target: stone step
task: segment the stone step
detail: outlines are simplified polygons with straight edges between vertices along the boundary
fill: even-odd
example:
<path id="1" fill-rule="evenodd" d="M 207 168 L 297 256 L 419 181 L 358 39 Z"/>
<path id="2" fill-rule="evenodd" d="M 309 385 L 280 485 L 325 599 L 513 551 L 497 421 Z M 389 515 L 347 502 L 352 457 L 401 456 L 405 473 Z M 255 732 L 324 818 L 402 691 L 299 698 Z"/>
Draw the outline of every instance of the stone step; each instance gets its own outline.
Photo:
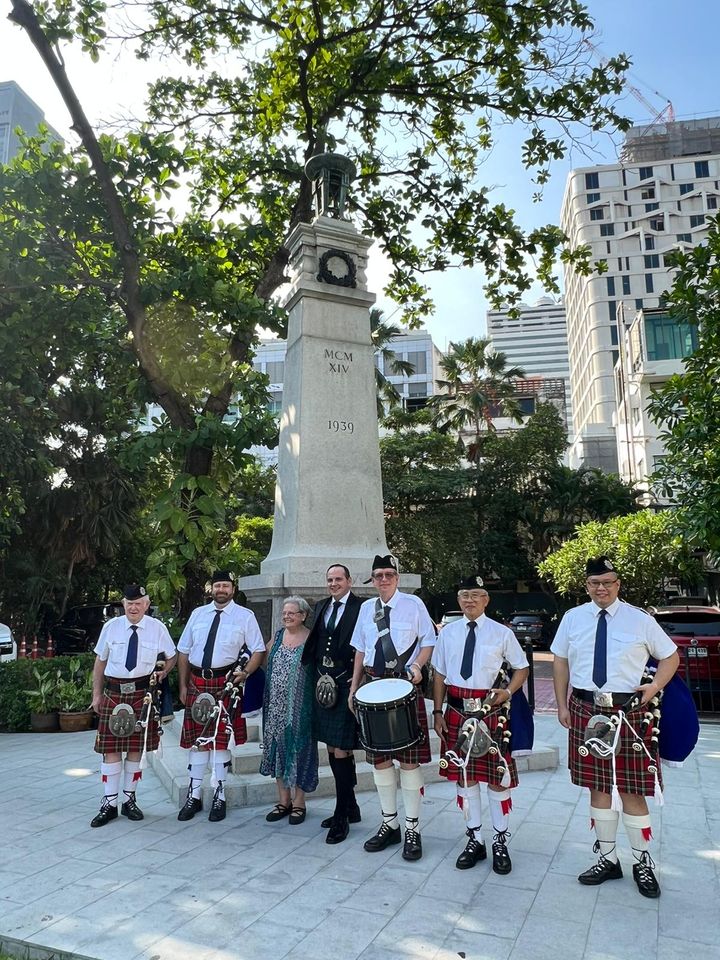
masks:
<path id="1" fill-rule="evenodd" d="M 260 723 L 257 717 L 248 719 L 248 735 L 253 734 L 254 740 L 233 749 L 233 767 L 227 779 L 225 791 L 228 807 L 271 805 L 277 801 L 277 790 L 273 778 L 261 776 L 258 772 L 261 756 L 259 745 Z M 162 750 L 148 755 L 148 762 L 178 808 L 184 803 L 188 782 L 188 751 L 179 746 L 183 713 L 179 711 L 172 722 L 165 724 L 162 740 Z M 520 774 L 531 770 L 557 769 L 559 761 L 559 748 L 537 742 L 531 754 L 515 758 Z M 334 796 L 334 780 L 327 759 L 326 747 L 320 746 L 319 784 L 312 797 Z M 356 751 L 357 792 L 374 791 L 373 767 L 364 760 L 364 751 Z M 433 762 L 424 766 L 423 771 L 426 783 L 435 782 L 441 780 L 437 762 L 439 755 L 439 741 L 434 731 L 430 731 Z M 202 794 L 205 810 L 209 809 L 213 793 L 209 776 L 206 776 Z"/>

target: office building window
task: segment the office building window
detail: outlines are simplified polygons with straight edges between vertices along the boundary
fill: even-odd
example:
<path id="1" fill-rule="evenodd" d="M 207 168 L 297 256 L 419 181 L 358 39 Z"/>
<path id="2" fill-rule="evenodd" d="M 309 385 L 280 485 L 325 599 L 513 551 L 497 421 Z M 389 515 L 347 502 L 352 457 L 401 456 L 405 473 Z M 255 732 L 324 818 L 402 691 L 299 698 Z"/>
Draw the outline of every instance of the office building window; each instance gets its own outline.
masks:
<path id="1" fill-rule="evenodd" d="M 662 216 L 651 218 L 649 221 L 649 225 L 650 229 L 660 232 L 664 230 L 664 216 L 660 215 Z"/>
<path id="2" fill-rule="evenodd" d="M 680 196 L 691 192 L 694 190 L 694 183 L 687 183 L 683 184 L 680 184 L 679 188 Z"/>
<path id="3" fill-rule="evenodd" d="M 617 305 L 616 301 L 612 300 L 608 302 L 608 316 L 610 323 L 614 325 L 617 319 Z"/>
<path id="4" fill-rule="evenodd" d="M 631 284 L 630 277 L 624 274 L 621 279 L 622 279 L 622 292 L 624 296 L 629 296 L 631 292 Z"/>
<path id="5" fill-rule="evenodd" d="M 282 392 L 270 392 L 267 407 L 268 412 L 274 415 L 280 414 L 282 410 Z"/>
<path id="6" fill-rule="evenodd" d="M 659 205 L 658 201 L 653 203 L 645 203 L 645 212 L 651 212 L 655 210 L 659 209 Z"/>
<path id="7" fill-rule="evenodd" d="M 644 241 L 645 250 L 655 250 L 655 236 L 645 236 Z"/>
<path id="8" fill-rule="evenodd" d="M 695 176 L 698 178 L 704 178 L 709 177 L 709 164 L 707 160 L 702 161 L 696 161 L 694 165 L 695 167 Z"/>
<path id="9" fill-rule="evenodd" d="M 611 343 L 615 347 L 618 343 L 618 338 L 617 325 L 613 324 L 610 329 Z"/>
<path id="10" fill-rule="evenodd" d="M 606 241 L 606 251 L 609 255 L 611 252 L 611 243 L 608 239 L 608 241 Z"/>
<path id="11" fill-rule="evenodd" d="M 422 397 L 428 397 L 428 386 L 427 382 L 412 382 L 408 384 L 408 396 L 413 398 Z"/>
<path id="12" fill-rule="evenodd" d="M 718 198 L 714 196 L 708 196 L 707 199 L 707 209 L 717 209 L 718 203 Z"/>
<path id="13" fill-rule="evenodd" d="M 684 242 L 691 243 L 692 241 L 692 235 L 689 233 L 681 233 L 676 235 L 676 240 L 680 242 Z"/>
<path id="14" fill-rule="evenodd" d="M 586 190 L 595 190 L 599 189 L 599 176 L 598 172 L 585 174 L 585 184 Z"/>
<path id="15" fill-rule="evenodd" d="M 619 357 L 619 351 L 617 350 L 613 350 L 612 353 L 612 361 L 613 367 L 618 363 Z"/>
<path id="16" fill-rule="evenodd" d="M 653 278 L 652 274 L 645 274 L 645 287 L 647 293 L 654 293 L 654 285 Z"/>
<path id="17" fill-rule="evenodd" d="M 643 299 L 641 298 L 636 298 L 635 301 L 635 306 L 636 310 L 640 310 L 643 309 Z"/>
<path id="18" fill-rule="evenodd" d="M 613 297 L 615 296 L 615 277 L 606 277 L 607 292 L 608 296 Z"/>
<path id="19" fill-rule="evenodd" d="M 603 223 L 600 227 L 600 236 L 606 237 L 615 235 L 614 224 L 608 223 Z"/>
<path id="20" fill-rule="evenodd" d="M 269 379 L 270 383 L 282 383 L 284 379 L 284 361 L 271 361 L 266 363 L 266 367 L 265 372 Z"/>
<path id="21" fill-rule="evenodd" d="M 587 204 L 592 204 L 600 201 L 601 196 L 600 193 L 588 193 L 586 196 L 586 200 Z"/>
<path id="22" fill-rule="evenodd" d="M 590 210 L 590 220 L 593 221 L 604 220 L 604 208 L 594 208 Z"/>
<path id="23" fill-rule="evenodd" d="M 697 227 L 703 225 L 705 221 L 704 215 L 701 214 L 697 215 L 690 215 L 690 224 L 691 228 Z"/>
<path id="24" fill-rule="evenodd" d="M 651 200 L 655 199 L 655 187 L 650 187 L 641 191 L 641 199 L 646 200 Z"/>
<path id="25" fill-rule="evenodd" d="M 651 166 L 639 167 L 639 176 L 640 180 L 645 180 L 651 178 L 653 175 L 653 167 Z"/>
<path id="26" fill-rule="evenodd" d="M 412 364 L 415 374 L 427 374 L 427 355 L 425 351 L 413 351 L 408 353 L 408 362 Z"/>
<path id="27" fill-rule="evenodd" d="M 693 353 L 697 346 L 697 330 L 695 326 L 687 323 L 678 322 L 671 316 L 667 314 L 661 314 L 656 316 L 646 316 L 645 321 L 645 336 L 648 360 L 665 360 L 683 359 Z"/>
<path id="28" fill-rule="evenodd" d="M 645 269 L 651 269 L 659 267 L 659 254 L 652 254 L 650 255 L 644 255 L 644 261 Z"/>

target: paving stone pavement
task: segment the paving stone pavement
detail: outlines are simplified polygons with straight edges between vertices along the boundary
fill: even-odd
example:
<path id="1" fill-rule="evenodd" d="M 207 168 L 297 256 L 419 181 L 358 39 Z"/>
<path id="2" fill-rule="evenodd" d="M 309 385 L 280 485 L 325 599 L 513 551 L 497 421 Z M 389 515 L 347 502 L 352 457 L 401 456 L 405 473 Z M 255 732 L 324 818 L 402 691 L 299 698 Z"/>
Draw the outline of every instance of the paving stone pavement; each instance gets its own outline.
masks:
<path id="1" fill-rule="evenodd" d="M 597 888 L 581 887 L 574 878 L 593 861 L 585 794 L 570 784 L 565 764 L 565 736 L 552 716 L 536 717 L 537 739 L 562 745 L 562 762 L 557 771 L 525 773 L 515 795 L 511 826 L 512 874 L 496 876 L 486 862 L 461 872 L 453 864 L 463 845 L 463 827 L 451 784 L 429 784 L 422 806 L 423 859 L 415 864 L 403 861 L 398 846 L 378 854 L 365 854 L 361 844 L 377 825 L 375 794 L 360 794 L 364 823 L 351 827 L 350 839 L 337 846 L 325 845 L 319 821 L 331 811 L 331 800 L 309 798 L 307 822 L 299 826 L 265 823 L 266 808 L 233 809 L 222 824 L 210 824 L 203 813 L 187 824 L 176 821 L 176 808 L 155 776 L 147 770 L 137 797 L 147 818 L 139 824 L 121 818 L 96 831 L 88 827 L 99 800 L 99 758 L 92 750 L 92 734 L 1 735 L 0 822 L 0 948 L 10 938 L 97 960 L 407 960 L 556 960 L 720 960 L 720 726 L 703 725 L 698 748 L 682 770 L 665 769 L 667 806 L 652 809 L 656 839 L 652 849 L 663 891 L 658 902 L 641 898 L 632 880 L 630 851 L 621 829 L 620 854 L 626 877 Z"/>

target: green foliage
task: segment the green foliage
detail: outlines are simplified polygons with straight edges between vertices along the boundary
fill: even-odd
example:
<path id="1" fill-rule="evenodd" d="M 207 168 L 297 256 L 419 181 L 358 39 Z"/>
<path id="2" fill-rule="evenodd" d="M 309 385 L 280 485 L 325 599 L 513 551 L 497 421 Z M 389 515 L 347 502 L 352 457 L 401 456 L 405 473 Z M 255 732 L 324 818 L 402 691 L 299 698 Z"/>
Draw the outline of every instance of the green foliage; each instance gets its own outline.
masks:
<path id="1" fill-rule="evenodd" d="M 673 255 L 677 272 L 666 302 L 669 311 L 679 321 L 697 326 L 698 348 L 685 362 L 685 372 L 673 376 L 656 392 L 649 405 L 649 413 L 661 430 L 660 438 L 666 450 L 653 479 L 659 492 L 677 505 L 675 517 L 678 528 L 696 548 L 708 549 L 715 558 L 720 558 L 720 391 L 718 387 L 720 380 L 720 274 L 717 261 L 720 256 L 720 226 L 716 217 L 710 224 L 706 241 L 691 250 Z"/>
<path id="2" fill-rule="evenodd" d="M 70 680 L 78 668 L 70 666 L 79 662 L 81 670 L 90 671 L 95 659 L 93 654 L 84 654 L 78 657 L 58 657 L 53 659 L 33 661 L 27 658 L 0 664 L 0 729 L 9 732 L 22 732 L 30 729 L 30 714 L 34 707 L 46 705 L 51 707 L 51 712 L 56 709 L 58 704 L 54 694 L 49 694 L 45 704 L 35 699 L 32 709 L 30 696 L 26 691 L 32 691 L 38 686 L 38 675 L 49 680 L 48 689 L 57 687 L 59 673 L 60 680 Z"/>
<path id="3" fill-rule="evenodd" d="M 59 706 L 61 675 L 59 670 L 41 670 L 35 665 L 32 670 L 32 676 L 35 682 L 34 686 L 23 691 L 29 709 L 35 713 L 50 713 L 56 711 Z"/>
<path id="4" fill-rule="evenodd" d="M 231 533 L 228 545 L 220 555 L 220 566 L 232 570 L 238 577 L 254 575 L 260 573 L 260 564 L 269 552 L 272 538 L 273 524 L 273 517 L 239 516 Z"/>
<path id="5" fill-rule="evenodd" d="M 622 582 L 622 596 L 636 605 L 644 606 L 663 600 L 663 581 L 669 578 L 678 578 L 686 584 L 691 585 L 699 581 L 701 570 L 688 545 L 675 531 L 671 514 L 642 511 L 631 515 L 613 518 L 605 523 L 592 522 L 578 526 L 575 536 L 538 565 L 539 574 L 551 581 L 558 592 L 568 595 L 581 596 L 584 592 L 586 561 L 593 556 L 607 555 L 612 558 Z"/>

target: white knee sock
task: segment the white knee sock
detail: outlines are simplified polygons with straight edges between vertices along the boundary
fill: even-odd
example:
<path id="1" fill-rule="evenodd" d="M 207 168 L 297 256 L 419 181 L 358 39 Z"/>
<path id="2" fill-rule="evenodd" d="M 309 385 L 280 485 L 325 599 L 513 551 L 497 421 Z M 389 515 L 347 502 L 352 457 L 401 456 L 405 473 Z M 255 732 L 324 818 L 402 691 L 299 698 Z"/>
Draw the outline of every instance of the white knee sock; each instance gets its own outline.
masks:
<path id="1" fill-rule="evenodd" d="M 478 841 L 482 842 L 481 828 L 482 826 L 482 798 L 479 784 L 475 784 L 466 788 L 457 785 L 457 793 L 463 810 L 467 815 L 466 819 L 467 827 L 475 832 L 475 836 Z"/>
<path id="2" fill-rule="evenodd" d="M 419 817 L 424 779 L 422 770 L 419 766 L 412 769 L 400 769 L 400 781 L 405 811 L 406 829 L 417 830 L 419 823 Z"/>
<path id="3" fill-rule="evenodd" d="M 124 768 L 124 783 L 123 792 L 128 798 L 135 793 L 137 784 L 142 777 L 142 773 L 140 769 L 140 762 L 125 759 Z"/>
<path id="4" fill-rule="evenodd" d="M 611 809 L 597 808 L 591 805 L 590 814 L 592 822 L 599 845 L 599 851 L 601 855 L 611 862 L 617 862 L 616 840 L 619 820 L 619 815 L 618 811 Z"/>
<path id="5" fill-rule="evenodd" d="M 651 818 L 649 814 L 638 816 L 629 815 L 623 812 L 622 818 L 626 833 L 630 842 L 633 854 L 636 861 L 640 861 L 642 853 L 646 851 L 652 838 Z"/>
<path id="6" fill-rule="evenodd" d="M 111 763 L 101 762 L 101 776 L 103 787 L 104 796 L 112 806 L 117 806 L 117 802 L 122 768 L 122 761 Z"/>
<path id="7" fill-rule="evenodd" d="M 209 751 L 192 751 L 191 758 L 188 768 L 190 775 L 191 796 L 195 799 L 200 799 L 201 795 L 202 782 L 209 762 Z"/>
<path id="8" fill-rule="evenodd" d="M 395 768 L 392 766 L 388 768 L 374 768 L 373 773 L 375 785 L 379 796 L 384 821 L 393 829 L 399 826 L 397 815 L 397 786 Z"/>
<path id="9" fill-rule="evenodd" d="M 215 762 L 214 771 L 217 782 L 217 786 L 216 790 L 218 799 L 225 800 L 224 789 L 224 784 L 231 762 L 231 754 L 230 750 L 217 750 L 215 756 Z"/>
<path id="10" fill-rule="evenodd" d="M 509 821 L 509 814 L 512 808 L 511 789 L 499 791 L 487 789 L 489 807 L 493 828 L 498 833 L 504 832 L 508 829 Z"/>

